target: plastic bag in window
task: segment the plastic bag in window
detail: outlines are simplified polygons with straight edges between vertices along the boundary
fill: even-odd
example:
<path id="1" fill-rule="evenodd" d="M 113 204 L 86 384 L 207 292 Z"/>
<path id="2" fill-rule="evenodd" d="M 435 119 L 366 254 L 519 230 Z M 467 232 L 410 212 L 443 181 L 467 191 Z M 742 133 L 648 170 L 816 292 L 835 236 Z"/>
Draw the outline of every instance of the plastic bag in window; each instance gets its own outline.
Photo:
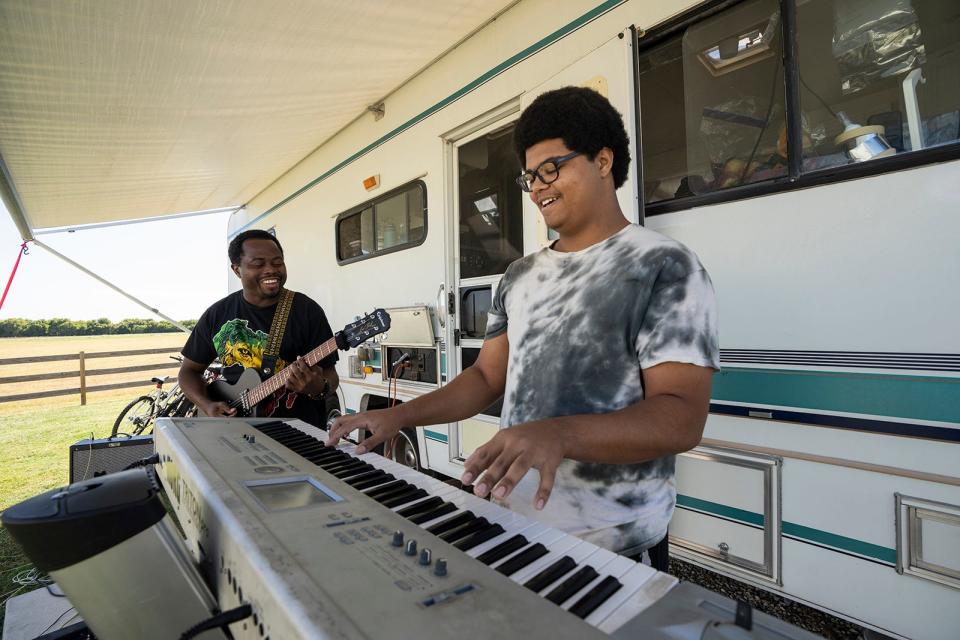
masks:
<path id="1" fill-rule="evenodd" d="M 909 0 L 835 0 L 834 5 L 834 33 L 832 50 L 840 71 L 842 94 L 847 95 L 855 93 L 882 79 L 907 72 L 922 65 L 926 59 L 919 23 Z"/>
<path id="2" fill-rule="evenodd" d="M 767 105 L 758 105 L 758 100 L 751 96 L 722 102 L 703 109 L 699 127 L 702 141 L 715 175 L 708 188 L 724 188 L 780 175 L 785 172 L 786 153 L 781 159 L 779 152 L 778 132 L 784 128 L 782 108 L 778 103 L 773 105 L 767 122 L 768 109 Z"/>

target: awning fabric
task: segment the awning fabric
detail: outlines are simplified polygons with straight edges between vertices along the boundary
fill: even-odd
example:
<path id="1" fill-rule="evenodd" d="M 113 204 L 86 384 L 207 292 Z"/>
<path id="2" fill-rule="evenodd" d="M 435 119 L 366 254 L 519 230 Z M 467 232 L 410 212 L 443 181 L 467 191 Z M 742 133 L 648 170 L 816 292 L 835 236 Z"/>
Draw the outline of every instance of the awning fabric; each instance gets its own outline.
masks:
<path id="1" fill-rule="evenodd" d="M 511 4 L 509 0 L 349 0 L 272 0 L 0 0 L 0 152 L 32 229 L 124 220 L 242 205 L 348 123 Z"/>

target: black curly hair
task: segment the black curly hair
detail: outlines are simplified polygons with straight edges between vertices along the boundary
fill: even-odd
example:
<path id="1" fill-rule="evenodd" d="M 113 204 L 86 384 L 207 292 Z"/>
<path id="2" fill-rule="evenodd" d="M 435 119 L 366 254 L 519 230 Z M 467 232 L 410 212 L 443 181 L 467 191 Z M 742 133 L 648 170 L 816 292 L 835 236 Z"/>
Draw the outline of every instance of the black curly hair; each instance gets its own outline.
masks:
<path id="1" fill-rule="evenodd" d="M 273 241 L 277 246 L 283 256 L 283 250 L 281 245 L 275 236 L 266 230 L 258 229 L 251 229 L 241 233 L 232 239 L 228 246 L 228 255 L 231 265 L 239 265 L 243 254 L 243 242 L 249 239 L 267 239 Z"/>
<path id="2" fill-rule="evenodd" d="M 544 93 L 535 99 L 522 113 L 513 134 L 514 148 L 522 167 L 524 166 L 526 149 L 544 140 L 561 138 L 568 149 L 582 153 L 592 160 L 603 147 L 613 150 L 614 160 L 612 170 L 615 188 L 619 188 L 625 182 L 630 164 L 629 140 L 620 114 L 607 99 L 592 89 L 570 86 Z"/>

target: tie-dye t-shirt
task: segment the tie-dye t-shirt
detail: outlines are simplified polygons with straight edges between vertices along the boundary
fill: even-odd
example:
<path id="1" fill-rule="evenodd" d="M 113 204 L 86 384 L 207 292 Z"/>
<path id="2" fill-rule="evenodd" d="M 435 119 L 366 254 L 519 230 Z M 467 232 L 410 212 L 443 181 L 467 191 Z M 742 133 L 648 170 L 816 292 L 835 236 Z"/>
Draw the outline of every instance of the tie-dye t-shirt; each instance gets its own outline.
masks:
<path id="1" fill-rule="evenodd" d="M 643 400 L 642 370 L 666 362 L 687 363 L 719 369 L 716 301 L 711 281 L 695 254 L 678 242 L 640 226 L 630 225 L 603 241 L 581 251 L 564 253 L 547 248 L 512 263 L 501 280 L 488 316 L 487 338 L 508 332 L 509 358 L 500 428 L 555 416 L 608 413 Z M 636 464 L 602 464 L 563 460 L 557 472 L 555 486 L 543 512 L 532 508 L 540 474 L 531 469 L 504 503 L 507 507 L 606 548 L 623 553 L 636 553 L 657 543 L 664 536 L 675 505 L 674 455 Z"/>

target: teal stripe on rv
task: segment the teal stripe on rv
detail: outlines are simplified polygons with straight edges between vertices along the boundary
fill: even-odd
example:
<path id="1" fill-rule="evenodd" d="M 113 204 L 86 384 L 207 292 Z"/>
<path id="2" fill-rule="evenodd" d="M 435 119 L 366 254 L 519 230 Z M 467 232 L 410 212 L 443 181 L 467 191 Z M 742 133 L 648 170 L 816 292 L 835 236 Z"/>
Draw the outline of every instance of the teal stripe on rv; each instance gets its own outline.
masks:
<path id="1" fill-rule="evenodd" d="M 344 160 L 268 209 L 263 213 L 228 235 L 231 238 L 254 225 L 315 186 L 361 157 L 464 96 L 525 59 L 627 1 L 625 0 L 607 0 L 591 10 L 494 67 L 474 80 L 458 90 Z"/>
<path id="2" fill-rule="evenodd" d="M 714 502 L 704 500 L 690 496 L 678 494 L 676 498 L 677 505 L 738 521 L 762 527 L 764 524 L 765 519 L 764 515 Z"/>
<path id="3" fill-rule="evenodd" d="M 873 558 L 889 564 L 896 564 L 896 550 L 851 538 L 789 522 L 782 522 L 782 530 L 784 535 L 796 538 L 802 541 L 810 541 L 863 556 Z"/>
<path id="4" fill-rule="evenodd" d="M 896 564 L 896 551 L 893 549 L 806 526 L 784 521 L 781 525 L 783 535 L 791 537 L 803 542 L 814 543 L 891 564 Z M 677 494 L 677 506 L 694 510 L 755 526 L 763 526 L 765 517 L 761 514 L 690 496 Z"/>
<path id="5" fill-rule="evenodd" d="M 424 434 L 425 438 L 443 443 L 448 443 L 448 436 L 442 433 L 425 429 L 424 430 Z"/>
<path id="6" fill-rule="evenodd" d="M 775 405 L 787 407 L 843 412 L 909 419 L 951 422 L 960 422 L 960 379 L 941 377 L 810 371 L 726 367 L 713 378 L 712 398 L 717 401 L 728 401 L 759 405 Z"/>

